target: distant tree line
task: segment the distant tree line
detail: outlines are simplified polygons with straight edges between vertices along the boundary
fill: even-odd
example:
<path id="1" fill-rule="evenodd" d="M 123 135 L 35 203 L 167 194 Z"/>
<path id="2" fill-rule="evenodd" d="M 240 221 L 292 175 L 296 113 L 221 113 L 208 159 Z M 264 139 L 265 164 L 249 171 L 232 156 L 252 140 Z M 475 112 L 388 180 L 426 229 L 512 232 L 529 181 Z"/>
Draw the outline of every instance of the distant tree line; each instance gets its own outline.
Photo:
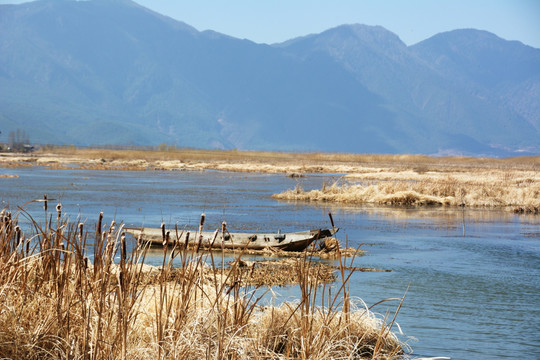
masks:
<path id="1" fill-rule="evenodd" d="M 24 152 L 31 151 L 33 147 L 30 144 L 29 137 L 25 130 L 18 129 L 15 131 L 10 131 L 8 135 L 8 150 L 16 152 Z"/>

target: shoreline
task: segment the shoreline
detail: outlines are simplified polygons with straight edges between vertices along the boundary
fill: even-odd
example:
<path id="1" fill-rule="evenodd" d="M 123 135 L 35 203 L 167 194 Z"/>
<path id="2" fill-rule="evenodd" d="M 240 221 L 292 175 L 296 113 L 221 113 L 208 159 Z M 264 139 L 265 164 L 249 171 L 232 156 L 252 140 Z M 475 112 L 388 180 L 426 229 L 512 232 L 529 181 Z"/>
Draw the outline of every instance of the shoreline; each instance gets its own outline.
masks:
<path id="1" fill-rule="evenodd" d="M 412 170 L 418 174 L 429 172 L 452 171 L 459 173 L 475 169 L 508 170 L 525 170 L 540 171 L 540 156 L 530 156 L 507 158 L 439 157 L 423 155 L 352 154 L 338 153 L 291 153 L 255 151 L 179 149 L 170 151 L 57 148 L 29 153 L 0 153 L 0 167 L 35 166 L 44 166 L 54 168 L 80 168 L 102 170 L 205 170 L 209 169 L 227 171 L 273 173 L 296 173 L 361 174 L 369 172 Z"/>
<path id="2" fill-rule="evenodd" d="M 211 170 L 239 172 L 282 174 L 295 178 L 301 178 L 309 174 L 341 174 L 341 178 L 333 183 L 324 185 L 320 190 L 304 191 L 299 182 L 295 188 L 273 195 L 277 199 L 313 202 L 326 202 L 356 204 L 375 204 L 397 206 L 438 206 L 503 208 L 517 213 L 540 214 L 540 156 L 508 158 L 433 157 L 422 155 L 395 155 L 312 153 L 295 153 L 177 149 L 161 151 L 147 150 L 80 149 L 74 148 L 54 148 L 27 154 L 0 153 L 0 168 L 41 166 L 52 169 L 112 170 L 121 171 L 200 171 Z"/>

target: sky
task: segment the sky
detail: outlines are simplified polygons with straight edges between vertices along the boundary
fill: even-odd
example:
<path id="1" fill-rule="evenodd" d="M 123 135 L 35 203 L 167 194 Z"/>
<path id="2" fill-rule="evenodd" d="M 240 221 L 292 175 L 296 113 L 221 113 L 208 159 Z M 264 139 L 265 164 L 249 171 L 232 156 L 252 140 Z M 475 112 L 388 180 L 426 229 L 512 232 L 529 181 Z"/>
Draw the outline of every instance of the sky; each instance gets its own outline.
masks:
<path id="1" fill-rule="evenodd" d="M 282 42 L 300 36 L 321 32 L 339 25 L 356 23 L 370 25 L 380 25 L 396 34 L 409 46 L 441 32 L 457 29 L 470 28 L 489 31 L 507 40 L 516 40 L 540 49 L 540 0 L 142 0 L 133 0 L 141 5 L 155 11 L 186 23 L 201 31 L 210 29 L 233 37 L 251 40 L 258 43 L 273 43 Z M 13 0 L 4 1 L 0 0 L 0 4 L 26 2 Z"/>

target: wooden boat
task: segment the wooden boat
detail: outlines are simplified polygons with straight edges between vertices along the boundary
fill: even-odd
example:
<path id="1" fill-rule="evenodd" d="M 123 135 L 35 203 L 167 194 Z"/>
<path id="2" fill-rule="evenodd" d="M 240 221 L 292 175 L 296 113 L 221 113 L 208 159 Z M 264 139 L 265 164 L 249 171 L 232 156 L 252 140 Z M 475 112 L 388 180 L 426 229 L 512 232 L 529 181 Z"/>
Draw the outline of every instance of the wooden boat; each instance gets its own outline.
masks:
<path id="1" fill-rule="evenodd" d="M 164 241 L 163 235 L 165 231 L 161 228 L 126 228 L 126 232 L 130 233 L 140 241 L 154 245 L 158 245 L 162 246 L 167 245 L 171 246 L 175 244 L 182 246 L 195 246 L 203 248 L 226 249 L 238 249 L 259 250 L 270 248 L 288 251 L 302 251 L 315 241 L 333 236 L 338 230 L 337 228 L 331 229 L 320 229 L 297 232 L 285 233 L 278 232 L 274 233 L 229 233 L 228 231 L 222 232 L 202 232 L 178 231 L 178 240 L 174 230 L 169 232 L 169 241 Z"/>

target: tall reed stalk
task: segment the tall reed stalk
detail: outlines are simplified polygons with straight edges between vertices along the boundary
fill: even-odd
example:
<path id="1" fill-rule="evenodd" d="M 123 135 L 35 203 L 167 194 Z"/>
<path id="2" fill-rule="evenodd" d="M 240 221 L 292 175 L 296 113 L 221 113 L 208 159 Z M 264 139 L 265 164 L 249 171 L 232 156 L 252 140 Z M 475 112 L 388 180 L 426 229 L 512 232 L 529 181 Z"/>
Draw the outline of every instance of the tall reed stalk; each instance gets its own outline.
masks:
<path id="1" fill-rule="evenodd" d="M 181 241 L 184 232 L 176 227 L 172 232 L 162 228 L 164 246 L 161 265 L 158 269 L 145 264 L 147 245 L 132 246 L 121 225 L 113 221 L 107 224 L 100 212 L 94 229 L 78 219 L 72 223 L 58 208 L 54 217 L 45 210 L 44 222 L 39 224 L 25 208 L 33 206 L 32 201 L 12 212 L 5 208 L 0 215 L 0 358 L 23 359 L 72 359 L 76 360 L 129 359 L 255 359 L 399 358 L 404 346 L 390 330 L 394 320 L 387 324 L 365 308 L 356 308 L 348 296 L 348 284 L 350 277 L 341 263 L 341 282 L 334 286 L 314 280 L 310 275 L 314 260 L 307 253 L 298 259 L 296 265 L 300 294 L 298 302 L 284 302 L 278 306 L 261 304 L 271 289 L 245 286 L 249 273 L 240 271 L 242 252 L 237 255 L 230 265 L 226 265 L 223 249 L 208 251 L 192 251 Z M 225 237 L 226 227 L 224 223 L 221 229 L 215 231 L 213 242 Z M 204 226 L 203 215 L 195 238 L 199 239 Z M 27 219 L 19 224 L 19 217 Z"/>

